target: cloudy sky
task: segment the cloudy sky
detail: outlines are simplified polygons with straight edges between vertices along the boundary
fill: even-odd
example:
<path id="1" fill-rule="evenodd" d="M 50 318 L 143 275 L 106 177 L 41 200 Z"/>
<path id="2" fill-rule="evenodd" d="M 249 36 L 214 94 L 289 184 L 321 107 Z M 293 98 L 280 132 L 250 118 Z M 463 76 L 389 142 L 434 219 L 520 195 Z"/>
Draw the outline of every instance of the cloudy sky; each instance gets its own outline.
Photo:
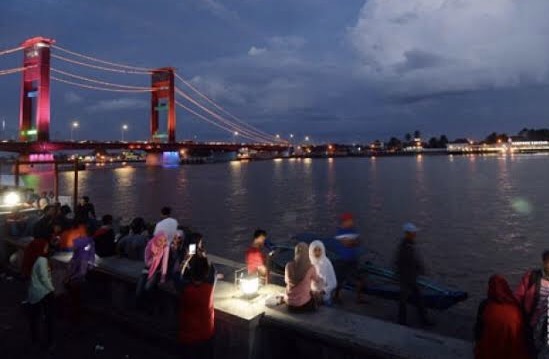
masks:
<path id="1" fill-rule="evenodd" d="M 113 61 L 147 67 L 175 66 L 180 74 L 237 116 L 270 133 L 309 135 L 314 139 L 356 142 L 403 135 L 418 128 L 425 136 L 446 134 L 452 137 L 481 137 L 492 131 L 516 132 L 524 127 L 549 127 L 549 23 L 546 19 L 549 3 L 545 0 L 163 0 L 148 1 L 128 0 L 3 0 L 0 5 L 0 49 L 13 47 L 26 38 L 38 35 L 54 38 L 61 47 Z M 98 139 L 119 139 L 122 122 L 129 124 L 128 138 L 147 138 L 149 98 L 146 94 L 125 94 L 97 92 L 54 83 L 52 87 L 52 135 L 56 138 L 68 138 L 70 121 L 77 118 L 81 125 L 77 136 Z M 20 76 L 0 76 L 0 119 L 6 119 L 8 131 L 16 132 Z M 227 139 L 229 135 L 178 110 L 178 138 Z M 110 74 L 78 67 L 53 59 L 53 67 L 108 81 L 133 85 L 148 85 L 147 76 Z M 19 66 L 21 53 L 0 57 L 0 69 Z"/>

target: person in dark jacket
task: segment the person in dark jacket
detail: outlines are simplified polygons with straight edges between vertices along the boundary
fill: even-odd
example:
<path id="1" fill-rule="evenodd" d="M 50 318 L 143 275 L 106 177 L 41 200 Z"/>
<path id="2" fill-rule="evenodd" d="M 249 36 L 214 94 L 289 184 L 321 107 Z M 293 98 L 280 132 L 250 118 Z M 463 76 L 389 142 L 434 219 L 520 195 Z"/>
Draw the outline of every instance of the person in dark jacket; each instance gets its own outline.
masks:
<path id="1" fill-rule="evenodd" d="M 97 230 L 93 236 L 93 239 L 95 243 L 96 254 L 100 257 L 105 257 L 114 256 L 116 252 L 115 238 L 115 234 L 112 225 L 113 219 L 112 215 L 106 215 L 102 216 L 102 226 Z"/>
<path id="2" fill-rule="evenodd" d="M 400 292 L 398 322 L 402 325 L 407 325 L 407 304 L 408 300 L 413 299 L 416 305 L 423 325 L 427 326 L 432 324 L 427 315 L 427 311 L 424 305 L 420 290 L 417 281 L 418 277 L 425 274 L 425 270 L 423 262 L 418 253 L 416 247 L 416 241 L 417 227 L 411 223 L 407 223 L 403 226 L 404 236 L 398 248 L 395 263 L 395 268 L 400 284 Z"/>

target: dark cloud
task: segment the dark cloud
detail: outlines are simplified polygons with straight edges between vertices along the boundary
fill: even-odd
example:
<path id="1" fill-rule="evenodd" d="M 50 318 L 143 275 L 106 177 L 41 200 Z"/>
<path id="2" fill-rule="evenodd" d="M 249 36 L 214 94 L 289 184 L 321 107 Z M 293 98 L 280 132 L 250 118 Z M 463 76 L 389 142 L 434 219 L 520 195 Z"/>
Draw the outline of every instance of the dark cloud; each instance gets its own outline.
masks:
<path id="1" fill-rule="evenodd" d="M 32 36 L 43 35 L 55 38 L 60 46 L 114 61 L 148 67 L 173 66 L 195 86 L 240 118 L 273 133 L 308 135 L 316 139 L 357 142 L 403 134 L 418 129 L 427 134 L 478 137 L 491 130 L 515 131 L 523 127 L 545 126 L 548 114 L 546 85 L 549 78 L 548 24 L 545 18 L 549 5 L 545 0 L 522 2 L 511 0 L 461 1 L 429 0 L 242 0 L 175 0 L 136 1 L 4 0 L 0 13 L 0 49 L 11 47 Z M 54 82 L 52 86 L 52 132 L 59 137 L 68 137 L 71 123 L 77 117 L 81 125 L 79 135 L 89 132 L 90 138 L 118 138 L 121 122 L 130 124 L 129 137 L 146 139 L 149 119 L 147 94 L 117 94 L 89 91 Z M 7 120 L 10 131 L 16 133 L 20 80 L 17 75 L 0 77 L 0 117 Z M 179 138 L 229 139 L 230 136 L 178 110 L 178 134 Z M 85 69 L 54 60 L 53 67 L 106 81 L 146 87 L 150 80 L 147 76 L 114 74 Z M 21 58 L 19 54 L 0 57 L 0 69 L 19 66 Z"/>

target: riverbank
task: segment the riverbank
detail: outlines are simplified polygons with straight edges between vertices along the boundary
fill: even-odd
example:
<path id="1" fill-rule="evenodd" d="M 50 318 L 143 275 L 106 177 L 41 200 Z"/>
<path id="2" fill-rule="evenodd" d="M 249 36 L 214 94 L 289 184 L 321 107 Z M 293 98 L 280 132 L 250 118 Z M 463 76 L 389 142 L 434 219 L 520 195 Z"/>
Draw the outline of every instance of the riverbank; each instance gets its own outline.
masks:
<path id="1" fill-rule="evenodd" d="M 232 358 L 269 359 L 288 357 L 309 357 L 312 353 L 319 358 L 362 358 L 366 356 L 373 359 L 470 358 L 471 343 L 373 319 L 363 314 L 356 314 L 338 307 L 322 307 L 315 313 L 297 315 L 289 313 L 283 305 L 270 308 L 264 305 L 269 296 L 281 292 L 284 288 L 271 285 L 262 287 L 255 298 L 242 297 L 232 283 L 218 280 L 214 296 L 216 316 L 216 358 Z M 140 344 L 143 351 L 133 357 L 142 358 L 159 344 L 163 347 L 154 357 L 168 358 L 172 351 L 178 352 L 175 343 L 176 326 L 173 288 L 169 284 L 162 287 L 154 302 L 162 309 L 151 316 L 136 310 L 133 304 L 135 297 L 135 283 L 141 271 L 142 263 L 114 257 L 99 260 L 90 274 L 83 297 L 84 306 L 102 320 L 101 328 L 95 329 L 95 318 L 89 324 L 91 331 L 79 332 L 63 324 L 62 318 L 58 326 L 57 337 L 63 338 L 62 346 L 56 349 L 55 358 L 69 358 L 63 354 L 88 349 L 92 341 L 98 341 L 95 346 L 101 354 L 93 358 L 119 358 L 121 350 L 104 354 L 110 339 L 123 340 L 117 349 L 125 350 L 126 337 L 120 337 L 116 334 L 104 340 L 111 330 L 123 328 L 123 334 L 136 338 L 134 331 L 144 338 Z M 51 258 L 52 274 L 57 295 L 63 295 L 61 283 L 66 274 L 66 265 L 70 257 L 70 253 L 58 253 Z M 8 350 L 14 354 L 26 345 L 24 322 L 18 322 L 18 328 L 12 327 L 19 334 Z M 3 240 L 4 249 L 10 252 L 25 245 L 28 240 L 20 239 Z M 216 256 L 209 256 L 219 267 L 233 267 L 238 264 Z M 12 278 L 19 283 L 19 296 L 24 297 L 23 282 Z M 21 358 L 26 358 L 36 351 L 24 349 Z M 12 308 L 20 300 L 12 298 Z M 64 342 L 72 336 L 76 338 L 69 343 Z M 58 307 L 64 307 L 61 298 Z M 125 359 L 133 356 L 124 354 Z M 5 288 L 13 292 L 18 292 L 10 288 Z M 22 315 L 15 317 L 21 320 Z M 4 290 L 4 283 L 0 283 Z"/>

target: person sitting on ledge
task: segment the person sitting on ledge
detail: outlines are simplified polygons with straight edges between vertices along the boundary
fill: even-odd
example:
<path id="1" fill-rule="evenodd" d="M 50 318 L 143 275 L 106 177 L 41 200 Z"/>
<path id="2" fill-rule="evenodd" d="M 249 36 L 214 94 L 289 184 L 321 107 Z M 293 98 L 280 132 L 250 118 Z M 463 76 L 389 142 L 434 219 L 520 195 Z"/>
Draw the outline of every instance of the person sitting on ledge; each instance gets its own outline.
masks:
<path id="1" fill-rule="evenodd" d="M 319 278 L 318 282 L 313 281 L 312 284 L 311 289 L 314 295 L 318 300 L 319 303 L 323 303 L 331 306 L 333 292 L 337 286 L 337 281 L 335 272 L 330 260 L 326 255 L 325 245 L 320 240 L 314 240 L 309 246 L 309 258 L 316 270 Z"/>
<path id="2" fill-rule="evenodd" d="M 95 233 L 93 237 L 95 243 L 96 253 L 99 257 L 107 257 L 115 255 L 115 234 L 112 228 L 113 219 L 112 215 L 107 214 L 102 217 L 102 225 Z"/>
<path id="3" fill-rule="evenodd" d="M 118 254 L 133 260 L 144 260 L 144 253 L 149 238 L 146 229 L 146 225 L 144 219 L 140 217 L 135 217 L 130 224 L 130 232 L 128 235 L 121 237 L 117 244 L 117 250 Z"/>
<path id="4" fill-rule="evenodd" d="M 308 246 L 305 242 L 299 242 L 295 248 L 294 260 L 286 264 L 285 271 L 285 277 L 286 289 L 284 298 L 290 312 L 304 312 L 316 310 L 316 303 L 311 293 L 311 287 L 313 282 L 320 282 L 315 268 L 311 263 L 309 257 Z"/>
<path id="5" fill-rule="evenodd" d="M 190 269 L 190 281 L 183 277 L 175 283 L 179 289 L 178 302 L 178 321 L 179 325 L 178 336 L 178 340 L 181 346 L 183 358 L 204 359 L 214 359 L 214 345 L 213 341 L 215 330 L 214 289 L 216 278 L 216 274 L 215 267 L 209 263 L 208 259 L 204 255 L 193 256 L 194 260 Z"/>

